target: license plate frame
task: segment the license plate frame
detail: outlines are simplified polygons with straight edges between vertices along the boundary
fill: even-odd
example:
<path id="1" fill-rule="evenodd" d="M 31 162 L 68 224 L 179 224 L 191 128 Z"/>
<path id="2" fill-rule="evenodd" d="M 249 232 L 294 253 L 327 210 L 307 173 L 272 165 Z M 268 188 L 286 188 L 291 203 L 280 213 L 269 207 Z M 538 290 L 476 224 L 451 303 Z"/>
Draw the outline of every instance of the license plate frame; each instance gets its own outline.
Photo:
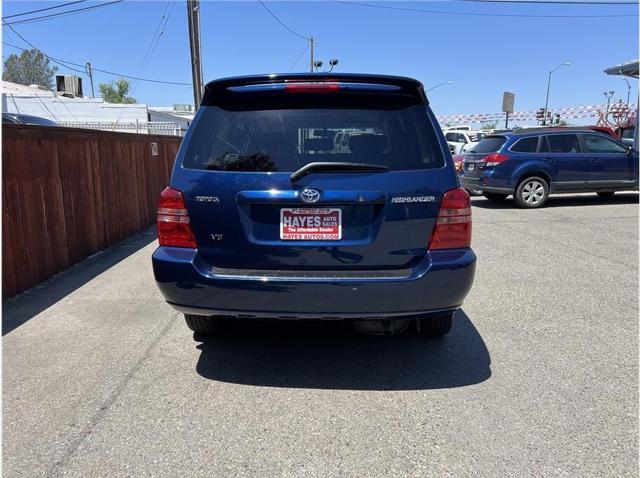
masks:
<path id="1" fill-rule="evenodd" d="M 342 209 L 334 207 L 328 207 L 324 208 L 280 208 L 280 240 L 285 241 L 338 241 L 342 239 Z"/>

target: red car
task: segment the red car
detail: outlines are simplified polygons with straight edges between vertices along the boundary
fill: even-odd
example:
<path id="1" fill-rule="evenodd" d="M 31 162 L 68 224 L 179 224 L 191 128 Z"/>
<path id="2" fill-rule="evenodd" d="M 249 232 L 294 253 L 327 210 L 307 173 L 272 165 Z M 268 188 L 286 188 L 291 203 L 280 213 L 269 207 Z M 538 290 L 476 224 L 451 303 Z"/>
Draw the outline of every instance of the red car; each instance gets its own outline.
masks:
<path id="1" fill-rule="evenodd" d="M 619 139 L 618 137 L 612 128 L 608 127 L 600 126 L 588 126 L 586 127 L 590 129 L 601 133 L 606 134 L 614 138 L 615 139 Z"/>

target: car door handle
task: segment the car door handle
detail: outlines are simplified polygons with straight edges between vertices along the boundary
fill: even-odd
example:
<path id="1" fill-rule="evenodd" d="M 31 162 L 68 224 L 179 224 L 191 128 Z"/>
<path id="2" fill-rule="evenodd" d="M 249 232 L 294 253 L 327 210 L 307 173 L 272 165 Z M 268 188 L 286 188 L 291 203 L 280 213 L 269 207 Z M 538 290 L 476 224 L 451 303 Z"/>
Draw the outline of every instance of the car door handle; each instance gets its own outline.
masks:
<path id="1" fill-rule="evenodd" d="M 599 164 L 603 163 L 603 160 L 599 158 L 591 158 L 591 162 L 594 164 Z"/>
<path id="2" fill-rule="evenodd" d="M 554 159 L 553 158 L 545 157 L 543 159 L 545 162 L 552 163 L 554 162 Z"/>

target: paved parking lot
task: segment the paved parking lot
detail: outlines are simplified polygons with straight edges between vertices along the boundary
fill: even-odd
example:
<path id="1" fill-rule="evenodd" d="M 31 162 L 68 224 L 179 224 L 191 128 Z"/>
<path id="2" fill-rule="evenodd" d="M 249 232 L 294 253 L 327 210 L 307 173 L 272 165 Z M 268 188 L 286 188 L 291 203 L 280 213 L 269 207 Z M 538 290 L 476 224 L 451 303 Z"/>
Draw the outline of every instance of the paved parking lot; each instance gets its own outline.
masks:
<path id="1" fill-rule="evenodd" d="M 88 260 L 16 300 L 4 304 L 3 371 L 3 470 L 6 477 L 63 476 L 343 476 L 453 476 L 638 475 L 638 194 L 621 194 L 606 202 L 593 195 L 552 198 L 544 210 L 524 211 L 474 198 L 474 246 L 479 258 L 475 285 L 449 336 L 438 342 L 407 335 L 386 338 L 355 335 L 340 324 L 278 324 L 245 323 L 203 343 L 194 341 L 181 316 L 163 303 L 151 276 L 150 255 L 156 245 L 152 231 L 131 239 Z"/>

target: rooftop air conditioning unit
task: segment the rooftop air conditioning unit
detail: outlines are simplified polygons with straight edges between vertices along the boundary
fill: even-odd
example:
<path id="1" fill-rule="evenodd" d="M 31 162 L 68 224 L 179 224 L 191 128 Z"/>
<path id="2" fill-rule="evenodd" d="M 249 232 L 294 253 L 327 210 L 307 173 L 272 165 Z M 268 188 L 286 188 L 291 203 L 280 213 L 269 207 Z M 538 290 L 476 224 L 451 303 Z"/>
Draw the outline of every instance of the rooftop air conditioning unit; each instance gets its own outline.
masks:
<path id="1" fill-rule="evenodd" d="M 61 96 L 70 97 L 83 97 L 82 84 L 82 79 L 76 76 L 58 75 L 56 77 L 56 87 L 57 95 Z"/>
<path id="2" fill-rule="evenodd" d="M 173 108 L 175 112 L 192 112 L 194 107 L 190 104 L 175 104 L 174 103 Z"/>

